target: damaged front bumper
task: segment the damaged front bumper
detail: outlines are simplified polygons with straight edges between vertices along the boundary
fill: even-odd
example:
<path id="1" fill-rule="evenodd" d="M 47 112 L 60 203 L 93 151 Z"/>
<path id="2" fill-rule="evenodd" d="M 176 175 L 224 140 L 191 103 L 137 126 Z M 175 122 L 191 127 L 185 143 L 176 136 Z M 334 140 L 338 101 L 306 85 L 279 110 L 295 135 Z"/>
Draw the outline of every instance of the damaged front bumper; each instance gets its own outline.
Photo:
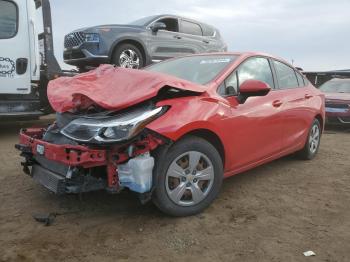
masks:
<path id="1" fill-rule="evenodd" d="M 46 130 L 42 128 L 30 128 L 28 129 L 22 129 L 20 133 L 20 143 L 15 146 L 21 153 L 25 160 L 22 164 L 24 172 L 32 176 L 34 180 L 41 184 L 51 191 L 58 194 L 87 192 L 104 189 L 110 192 L 118 192 L 125 187 L 133 191 L 140 193 L 145 193 L 151 190 L 152 184 L 152 172 L 154 164 L 154 159 L 149 153 L 164 142 L 161 138 L 151 134 L 144 134 L 140 138 L 128 143 L 105 147 L 92 147 L 84 145 L 57 144 L 43 140 Z"/>

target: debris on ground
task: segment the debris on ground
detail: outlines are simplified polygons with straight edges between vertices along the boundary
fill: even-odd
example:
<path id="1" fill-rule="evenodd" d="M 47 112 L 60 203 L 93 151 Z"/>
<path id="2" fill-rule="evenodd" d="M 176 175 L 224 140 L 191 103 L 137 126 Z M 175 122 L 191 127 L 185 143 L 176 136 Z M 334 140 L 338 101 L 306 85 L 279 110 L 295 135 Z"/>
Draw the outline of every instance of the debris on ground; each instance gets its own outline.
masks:
<path id="1" fill-rule="evenodd" d="M 37 221 L 44 224 L 46 226 L 50 226 L 54 221 L 57 215 L 57 213 L 49 213 L 45 214 L 33 214 L 33 218 Z"/>
<path id="2" fill-rule="evenodd" d="M 311 256 L 315 256 L 316 254 L 312 251 L 311 250 L 303 252 L 304 256 L 308 257 Z"/>

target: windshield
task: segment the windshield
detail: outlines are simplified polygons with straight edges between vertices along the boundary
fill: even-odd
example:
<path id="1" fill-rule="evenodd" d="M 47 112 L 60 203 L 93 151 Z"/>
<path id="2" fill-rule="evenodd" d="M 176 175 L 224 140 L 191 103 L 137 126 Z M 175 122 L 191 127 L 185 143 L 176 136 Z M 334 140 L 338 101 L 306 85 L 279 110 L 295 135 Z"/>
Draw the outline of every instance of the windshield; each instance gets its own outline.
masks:
<path id="1" fill-rule="evenodd" d="M 199 56 L 191 56 L 173 59 L 149 66 L 144 70 L 168 74 L 179 78 L 199 84 L 205 84 L 209 82 L 215 78 L 223 69 L 235 60 L 238 57 L 234 55 L 201 55 Z"/>
<path id="2" fill-rule="evenodd" d="M 147 25 L 154 20 L 157 16 L 147 16 L 149 17 L 144 17 L 140 19 L 130 22 L 129 25 L 130 25 L 146 26 Z"/>
<path id="3" fill-rule="evenodd" d="M 320 86 L 320 90 L 326 93 L 350 93 L 350 79 L 345 80 L 345 79 L 343 80 L 332 80 L 327 82 Z"/>

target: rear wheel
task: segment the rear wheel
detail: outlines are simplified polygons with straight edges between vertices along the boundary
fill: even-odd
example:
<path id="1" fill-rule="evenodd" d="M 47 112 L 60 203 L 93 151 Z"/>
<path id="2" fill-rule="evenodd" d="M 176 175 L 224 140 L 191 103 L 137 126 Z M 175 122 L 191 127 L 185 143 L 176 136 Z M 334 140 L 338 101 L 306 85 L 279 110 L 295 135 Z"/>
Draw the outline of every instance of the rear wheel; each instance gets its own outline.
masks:
<path id="1" fill-rule="evenodd" d="M 304 147 L 300 152 L 299 150 L 299 155 L 302 159 L 309 160 L 313 159 L 316 155 L 318 151 L 320 143 L 321 135 L 321 130 L 320 123 L 318 119 L 314 119 L 309 131 L 307 140 Z"/>
<path id="2" fill-rule="evenodd" d="M 113 55 L 112 60 L 112 64 L 113 64 L 120 67 L 127 68 L 138 69 L 143 67 L 144 65 L 144 60 L 141 51 L 135 45 L 131 44 L 123 44 L 119 46 L 118 46 Z"/>
<path id="3" fill-rule="evenodd" d="M 221 158 L 215 147 L 203 139 L 191 136 L 181 140 L 171 147 L 167 152 L 156 157 L 155 177 L 157 182 L 153 197 L 153 201 L 158 207 L 162 211 L 170 215 L 177 216 L 187 216 L 196 214 L 200 212 L 210 205 L 217 196 L 221 187 L 223 176 L 223 166 Z"/>

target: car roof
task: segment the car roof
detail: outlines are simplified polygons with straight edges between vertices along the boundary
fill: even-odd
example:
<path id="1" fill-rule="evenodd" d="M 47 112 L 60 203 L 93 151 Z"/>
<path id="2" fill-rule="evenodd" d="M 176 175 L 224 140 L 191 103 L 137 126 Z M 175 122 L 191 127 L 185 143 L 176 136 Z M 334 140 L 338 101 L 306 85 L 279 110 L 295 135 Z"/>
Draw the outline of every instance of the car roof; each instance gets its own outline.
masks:
<path id="1" fill-rule="evenodd" d="M 232 55 L 241 57 L 242 59 L 255 56 L 259 56 L 272 58 L 276 60 L 278 60 L 289 65 L 291 64 L 285 60 L 284 59 L 277 56 L 272 55 L 267 53 L 261 52 L 255 52 L 248 51 L 244 52 L 216 52 L 208 53 L 192 54 L 187 56 L 204 56 L 227 55 Z"/>
<path id="2" fill-rule="evenodd" d="M 164 17 L 171 17 L 178 18 L 190 21 L 213 28 L 213 29 L 218 30 L 213 26 L 211 25 L 194 19 L 178 15 L 168 14 L 160 14 L 162 15 L 158 15 L 152 16 L 155 18 L 153 19 L 158 19 Z"/>

